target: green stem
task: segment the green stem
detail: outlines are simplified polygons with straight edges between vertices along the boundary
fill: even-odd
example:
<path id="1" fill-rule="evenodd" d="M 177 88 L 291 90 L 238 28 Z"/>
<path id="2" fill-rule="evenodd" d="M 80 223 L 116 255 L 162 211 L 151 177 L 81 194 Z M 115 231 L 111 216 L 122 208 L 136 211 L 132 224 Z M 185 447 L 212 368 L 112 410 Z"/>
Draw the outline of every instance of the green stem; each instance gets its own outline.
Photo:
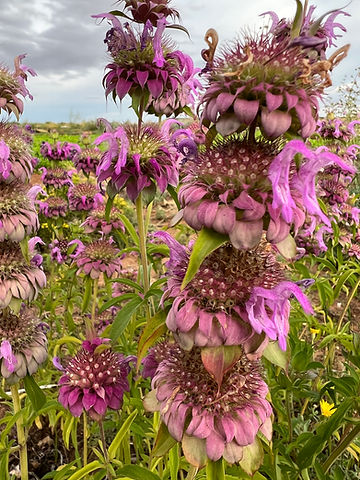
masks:
<path id="1" fill-rule="evenodd" d="M 216 461 L 217 462 L 209 460 L 206 466 L 206 479 L 209 480 L 225 480 L 225 466 L 224 462 L 221 458 L 220 460 Z"/>
<path id="2" fill-rule="evenodd" d="M 87 465 L 88 455 L 88 441 L 87 443 L 88 435 L 88 426 L 86 412 L 84 412 L 83 415 L 83 466 Z"/>
<path id="3" fill-rule="evenodd" d="M 354 427 L 351 431 L 341 442 L 332 452 L 322 466 L 325 473 L 326 473 L 335 461 L 346 449 L 350 444 L 360 433 L 360 423 Z"/>
<path id="4" fill-rule="evenodd" d="M 139 235 L 139 246 L 140 250 L 141 262 L 143 270 L 143 285 L 145 294 L 149 289 L 148 266 L 147 260 L 146 245 L 146 233 L 143 214 L 143 209 L 142 196 L 140 192 L 136 200 L 136 207 L 137 219 Z"/>
<path id="5" fill-rule="evenodd" d="M 289 433 L 289 443 L 293 442 L 292 441 L 293 434 L 292 423 L 291 401 L 291 393 L 286 390 L 285 395 L 286 409 L 287 413 L 287 417 Z"/>
<path id="6" fill-rule="evenodd" d="M 97 423 L 99 423 L 100 437 L 101 438 L 102 448 L 106 464 L 107 475 L 107 479 L 110 480 L 113 478 L 109 468 L 109 458 L 106 443 L 104 430 L 103 421 L 101 420 Z"/>
<path id="7" fill-rule="evenodd" d="M 28 465 L 27 452 L 26 437 L 25 430 L 23 422 L 23 415 L 20 415 L 16 422 L 17 432 L 17 436 L 18 444 L 20 448 L 19 457 L 20 455 L 20 464 L 21 480 L 28 480 Z M 13 401 L 14 415 L 21 411 L 21 403 L 18 390 L 18 384 L 16 384 L 11 386 L 11 392 Z"/>
<path id="8" fill-rule="evenodd" d="M 98 295 L 98 284 L 99 280 L 100 279 L 96 278 L 93 281 L 93 295 L 91 313 L 91 319 L 86 318 L 85 320 L 86 326 L 86 338 L 87 340 L 91 340 L 95 338 L 96 336 L 95 324 L 96 316 L 97 297 Z"/>

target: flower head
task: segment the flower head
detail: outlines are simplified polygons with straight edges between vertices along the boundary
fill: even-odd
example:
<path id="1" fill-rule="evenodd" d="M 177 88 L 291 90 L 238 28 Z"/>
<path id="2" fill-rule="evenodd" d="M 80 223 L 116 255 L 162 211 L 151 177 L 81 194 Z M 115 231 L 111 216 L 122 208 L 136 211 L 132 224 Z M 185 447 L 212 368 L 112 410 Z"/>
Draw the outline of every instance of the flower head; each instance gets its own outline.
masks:
<path id="1" fill-rule="evenodd" d="M 33 76 L 37 75 L 34 70 L 21 64 L 22 59 L 25 58 L 25 55 L 19 55 L 14 60 L 15 71 L 12 74 L 6 67 L 2 66 L 0 68 L 0 111 L 3 110 L 9 114 L 14 113 L 18 121 L 19 115 L 23 113 L 23 102 L 18 95 L 20 95 L 24 98 L 29 97 L 32 101 L 32 97 L 25 85 L 25 81 L 27 80 L 27 73 Z"/>
<path id="2" fill-rule="evenodd" d="M 69 186 L 73 185 L 71 179 L 73 171 L 69 171 L 60 167 L 51 168 L 47 169 L 45 167 L 41 167 L 40 169 L 42 173 L 42 182 L 47 186 L 51 186 L 54 188 L 61 188 L 64 186 Z"/>
<path id="3" fill-rule="evenodd" d="M 215 461 L 223 457 L 231 464 L 241 460 L 244 447 L 253 443 L 259 431 L 271 439 L 271 424 L 270 417 L 272 410 L 266 398 L 268 388 L 261 376 L 261 368 L 257 361 L 249 361 L 244 354 L 231 366 L 225 374 L 220 386 L 204 367 L 200 348 L 196 348 L 189 352 L 185 352 L 176 344 L 164 342 L 153 348 L 150 354 L 152 367 L 148 371 L 153 375 L 152 384 L 153 391 L 145 399 L 145 408 L 159 411 L 162 419 L 171 434 L 177 441 L 181 441 L 185 455 L 190 463 L 192 457 L 189 446 L 197 450 L 205 450 L 208 458 Z"/>
<path id="4" fill-rule="evenodd" d="M 121 270 L 121 261 L 119 257 L 119 251 L 115 244 L 104 238 L 92 242 L 85 246 L 83 245 L 78 248 L 76 252 L 75 261 L 79 269 L 78 272 L 81 272 L 91 276 L 91 278 L 98 278 L 102 273 L 106 274 L 109 278 L 116 272 L 119 273 Z"/>
<path id="5" fill-rule="evenodd" d="M 46 333 L 47 325 L 41 322 L 37 318 L 32 309 L 23 306 L 18 316 L 11 313 L 0 312 L 0 354 L 1 374 L 9 384 L 15 383 L 28 374 L 33 375 L 47 358 L 47 342 Z"/>
<path id="6" fill-rule="evenodd" d="M 335 413 L 336 409 L 334 406 L 334 403 L 328 403 L 326 400 L 322 399 L 320 401 L 320 405 L 321 415 L 326 416 L 324 417 L 329 417 Z"/>
<path id="7" fill-rule="evenodd" d="M 175 19 L 179 18 L 179 13 L 173 8 L 169 6 L 171 0 L 119 0 L 124 3 L 125 9 L 132 15 L 134 22 L 146 24 L 148 21 L 154 26 L 156 26 L 158 21 L 162 18 L 171 17 Z"/>
<path id="8" fill-rule="evenodd" d="M 44 200 L 38 202 L 40 211 L 43 215 L 49 218 L 65 217 L 67 213 L 68 209 L 68 204 L 66 200 L 61 197 L 49 196 Z"/>
<path id="9" fill-rule="evenodd" d="M 32 263 L 30 257 L 30 263 L 24 258 L 19 244 L 8 241 L 0 242 L 0 308 L 5 308 L 13 302 L 24 300 L 32 300 L 36 297 L 38 290 L 44 287 L 46 283 L 46 277 L 42 269 Z"/>
<path id="10" fill-rule="evenodd" d="M 194 77 L 197 72 L 190 57 L 178 50 L 175 50 L 169 41 L 163 41 L 162 37 L 167 20 L 163 17 L 157 21 L 155 32 L 150 20 L 146 22 L 142 32 L 137 32 L 127 23 L 122 25 L 116 17 L 110 14 L 101 14 L 94 17 L 107 18 L 113 23 L 113 27 L 107 32 L 105 41 L 113 61 L 105 67 L 109 69 L 103 80 L 106 97 L 111 93 L 114 99 L 118 97 L 121 101 L 128 93 L 130 96 L 142 94 L 149 98 L 144 110 L 148 112 L 155 112 L 159 115 L 168 115 L 181 113 L 185 106 L 194 102 L 194 97 L 200 84 Z"/>
<path id="11" fill-rule="evenodd" d="M 125 228 L 122 222 L 119 217 L 122 212 L 116 207 L 112 207 L 110 212 L 110 216 L 109 220 L 106 219 L 105 210 L 105 206 L 101 205 L 95 209 L 91 211 L 91 212 L 83 224 L 86 233 L 91 233 L 97 231 L 101 232 L 106 235 L 110 234 L 115 230 L 120 230 L 125 233 Z"/>
<path id="12" fill-rule="evenodd" d="M 10 182 L 17 180 L 23 183 L 29 180 L 33 170 L 31 149 L 29 145 L 22 137 L 15 125 L 0 122 L 0 180 L 3 181 Z"/>
<path id="13" fill-rule="evenodd" d="M 174 299 L 166 321 L 167 325 L 183 348 L 190 349 L 195 345 L 202 347 L 212 347 L 222 345 L 243 345 L 245 353 L 251 358 L 259 357 L 266 345 L 268 339 L 280 339 L 282 348 L 286 348 L 284 341 L 287 334 L 291 295 L 295 293 L 296 297 L 307 312 L 312 308 L 299 287 L 286 280 L 283 267 L 276 259 L 270 245 L 262 242 L 253 250 L 237 250 L 230 244 L 225 244 L 206 257 L 192 280 L 183 289 L 181 287 L 188 265 L 188 254 L 185 248 L 164 232 L 158 232 L 157 235 L 167 243 L 170 249 L 170 259 L 167 264 L 168 272 L 168 280 L 163 301 L 169 297 Z M 265 311 L 269 313 L 269 318 L 265 317 L 263 309 L 254 310 L 254 302 L 262 305 L 266 301 Z M 273 303 L 267 300 L 267 295 L 272 299 Z M 262 325 L 260 329 L 258 322 Z"/>
<path id="14" fill-rule="evenodd" d="M 176 186 L 178 182 L 178 174 L 174 159 L 171 153 L 166 139 L 159 128 L 155 125 L 143 125 L 138 138 L 137 133 L 137 127 L 133 125 L 126 125 L 113 131 L 109 124 L 105 133 L 96 139 L 95 143 L 99 144 L 107 141 L 109 146 L 103 157 L 97 169 L 98 180 L 101 182 L 109 178 L 110 185 L 117 191 L 125 188 L 130 199 L 134 201 L 143 190 L 147 190 L 154 195 L 157 185 L 163 194 L 168 185 Z"/>
<path id="15" fill-rule="evenodd" d="M 38 217 L 34 205 L 34 199 L 40 188 L 36 186 L 32 188 L 16 180 L 10 183 L 0 183 L 0 241 L 9 240 L 19 242 L 24 239 L 25 235 L 30 235 L 38 230 L 39 226 Z"/>
<path id="16" fill-rule="evenodd" d="M 202 99 L 203 109 L 202 120 L 209 124 L 214 124 L 218 132 L 224 136 L 244 129 L 251 125 L 253 129 L 258 126 L 265 137 L 272 139 L 276 138 L 288 131 L 306 138 L 315 132 L 319 98 L 327 86 L 331 85 L 330 72 L 346 55 L 349 45 L 344 47 L 327 59 L 324 54 L 332 29 L 330 25 L 339 26 L 332 22 L 334 17 L 330 15 L 325 28 L 320 29 L 322 23 L 312 22 L 310 18 L 314 7 L 310 7 L 308 15 L 297 18 L 293 24 L 280 21 L 274 12 L 270 12 L 275 25 L 267 32 L 264 31 L 256 36 L 245 34 L 244 39 L 236 41 L 208 66 L 208 87 Z M 303 20 L 303 25 L 299 27 L 299 18 Z"/>
<path id="17" fill-rule="evenodd" d="M 69 188 L 67 196 L 68 196 L 70 210 L 87 211 L 92 210 L 96 208 L 103 203 L 104 199 L 97 186 L 93 184 L 89 183 L 81 183 L 72 186 Z"/>
<path id="18" fill-rule="evenodd" d="M 68 240 L 62 239 L 60 240 L 56 239 L 49 245 L 50 251 L 50 255 L 52 260 L 60 264 L 64 263 L 64 262 L 72 260 L 76 255 L 78 247 L 82 247 L 83 243 L 78 240 Z"/>
<path id="19" fill-rule="evenodd" d="M 97 147 L 93 148 L 89 147 L 82 150 L 74 155 L 73 160 L 75 166 L 78 172 L 82 171 L 84 174 L 88 175 L 91 173 L 95 173 L 98 165 L 102 155 L 102 153 Z"/>
<path id="20" fill-rule="evenodd" d="M 74 156 L 81 151 L 81 147 L 77 144 L 67 142 L 63 142 L 58 141 L 57 143 L 52 145 L 48 142 L 42 142 L 40 149 L 41 155 L 50 160 L 60 161 L 65 160 L 73 160 Z"/>
<path id="21" fill-rule="evenodd" d="M 93 341 L 84 341 L 81 349 L 66 365 L 63 369 L 63 374 L 59 381 L 60 388 L 59 395 L 59 402 L 66 408 L 68 408 L 73 416 L 79 417 L 83 411 L 87 412 L 92 419 L 99 421 L 105 416 L 107 408 L 117 410 L 121 408 L 124 392 L 129 390 L 129 386 L 127 377 L 130 371 L 129 363 L 132 359 L 132 357 L 125 358 L 122 354 L 114 352 L 109 348 L 99 350 L 96 348 L 105 343 L 106 339 L 95 338 Z"/>

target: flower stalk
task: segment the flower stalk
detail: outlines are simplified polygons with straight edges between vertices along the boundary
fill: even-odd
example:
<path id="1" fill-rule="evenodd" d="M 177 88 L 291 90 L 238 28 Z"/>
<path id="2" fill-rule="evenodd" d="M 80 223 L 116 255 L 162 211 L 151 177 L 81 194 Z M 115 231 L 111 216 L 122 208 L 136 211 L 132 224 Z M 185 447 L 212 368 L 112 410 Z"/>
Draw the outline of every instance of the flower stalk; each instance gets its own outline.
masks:
<path id="1" fill-rule="evenodd" d="M 88 426 L 86 412 L 84 412 L 83 415 L 83 466 L 86 466 L 88 462 L 87 463 L 88 457 L 88 445 L 87 441 L 88 437 Z"/>
<path id="2" fill-rule="evenodd" d="M 24 419 L 22 413 L 16 422 L 17 432 L 17 437 L 19 446 L 20 466 L 21 476 L 21 480 L 28 480 L 28 462 L 27 453 L 26 436 L 24 424 Z M 18 384 L 10 386 L 13 401 L 14 415 L 15 415 L 21 411 L 21 403 L 18 388 Z"/>
<path id="3" fill-rule="evenodd" d="M 144 219 L 143 213 L 143 209 L 142 194 L 140 193 L 136 200 L 136 210 L 138 226 L 139 236 L 139 244 L 141 261 L 143 272 L 143 279 L 144 295 L 149 289 L 148 266 L 147 258 L 146 245 L 146 235 Z"/>
<path id="4" fill-rule="evenodd" d="M 332 452 L 322 466 L 325 475 L 329 469 L 336 460 L 347 448 L 351 443 L 360 433 L 360 423 L 354 427 L 351 431 Z"/>
<path id="5" fill-rule="evenodd" d="M 206 476 L 207 480 L 225 480 L 225 467 L 223 459 L 221 459 L 217 461 L 213 461 L 209 460 L 206 466 Z"/>

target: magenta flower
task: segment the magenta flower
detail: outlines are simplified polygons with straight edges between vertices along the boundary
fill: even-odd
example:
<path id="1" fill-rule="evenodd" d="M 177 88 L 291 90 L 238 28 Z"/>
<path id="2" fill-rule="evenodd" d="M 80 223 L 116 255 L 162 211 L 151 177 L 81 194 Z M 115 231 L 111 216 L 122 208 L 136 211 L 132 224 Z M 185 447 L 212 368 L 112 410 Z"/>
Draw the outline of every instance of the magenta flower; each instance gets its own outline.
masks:
<path id="1" fill-rule="evenodd" d="M 116 281 L 112 283 L 112 297 L 118 297 L 126 293 L 132 293 L 134 292 L 134 288 L 128 285 Z M 118 279 L 125 279 L 130 280 L 134 282 L 137 282 L 137 277 L 138 273 L 136 269 L 130 268 L 126 269 L 121 269 L 121 274 Z"/>
<path id="2" fill-rule="evenodd" d="M 6 380 L 8 384 L 14 384 L 27 375 L 33 375 L 38 369 L 40 365 L 46 361 L 47 357 L 47 340 L 46 335 L 47 325 L 39 320 L 32 309 L 23 306 L 18 316 L 11 313 L 0 312 L 0 354 L 1 374 Z"/>
<path id="3" fill-rule="evenodd" d="M 267 344 L 268 338 L 275 339 L 270 327 L 261 331 L 255 330 L 251 324 L 255 321 L 248 315 L 254 298 L 260 302 L 265 290 L 274 300 L 273 304 L 267 303 L 269 315 L 275 315 L 279 324 L 277 338 L 283 338 L 283 325 L 288 326 L 289 312 L 289 299 L 293 293 L 307 313 L 311 308 L 306 298 L 292 282 L 286 281 L 283 267 L 276 259 L 270 245 L 262 242 L 253 250 L 238 250 L 233 248 L 231 244 L 226 244 L 213 252 L 204 260 L 195 276 L 185 288 L 180 289 L 188 266 L 188 254 L 185 248 L 165 232 L 157 232 L 156 236 L 162 239 L 170 248 L 170 261 L 166 264 L 168 271 L 168 280 L 162 303 L 168 298 L 174 299 L 166 320 L 167 325 L 182 348 L 189 350 L 195 345 L 201 347 L 215 347 L 221 345 L 242 345 L 250 359 L 258 358 Z M 293 292 L 288 285 L 293 285 Z"/>
<path id="4" fill-rule="evenodd" d="M 127 9 L 132 16 L 134 21 L 138 23 L 142 23 L 146 24 L 148 21 L 154 26 L 156 26 L 158 21 L 162 18 L 171 17 L 174 19 L 179 19 L 179 13 L 173 8 L 169 6 L 170 0 L 121 0 L 125 5 L 125 10 Z"/>
<path id="5" fill-rule="evenodd" d="M 30 235 L 36 232 L 39 227 L 38 217 L 34 205 L 34 199 L 41 189 L 39 186 L 30 187 L 17 181 L 9 183 L 0 183 L 0 241 L 9 240 L 16 242 L 23 240 L 26 235 Z"/>
<path id="6" fill-rule="evenodd" d="M 347 254 L 351 257 L 356 257 L 358 261 L 359 259 L 360 261 L 360 245 L 356 244 L 352 244 L 350 248 L 348 249 Z"/>
<path id="7" fill-rule="evenodd" d="M 57 161 L 68 160 L 72 160 L 77 153 L 81 152 L 81 148 L 78 144 L 67 142 L 62 142 L 58 141 L 57 143 L 52 145 L 48 142 L 42 142 L 40 149 L 40 152 L 42 156 L 51 160 Z"/>
<path id="8" fill-rule="evenodd" d="M 134 31 L 129 24 L 122 25 L 118 18 L 110 14 L 93 15 L 94 18 L 108 18 L 114 26 L 106 34 L 105 42 L 113 61 L 107 65 L 108 71 L 103 80 L 106 97 L 111 93 L 114 100 L 118 97 L 121 101 L 127 94 L 131 96 L 140 94 L 149 99 L 144 111 L 168 115 L 181 113 L 183 108 L 194 101 L 194 96 L 200 84 L 194 77 L 199 70 L 195 68 L 190 57 L 178 50 L 174 50 L 170 42 L 161 40 L 167 20 L 163 17 L 159 19 L 155 31 L 149 20 L 145 23 L 142 33 Z"/>
<path id="9" fill-rule="evenodd" d="M 168 143 L 161 130 L 155 125 L 148 125 L 142 126 L 139 138 L 137 134 L 137 127 L 133 125 L 126 125 L 113 131 L 110 124 L 106 123 L 107 131 L 94 141 L 97 145 L 107 141 L 109 147 L 103 156 L 102 160 L 97 169 L 97 174 L 99 182 L 109 179 L 110 185 L 118 192 L 124 188 L 133 202 L 143 190 L 154 196 L 157 185 L 163 194 L 168 185 L 176 186 L 178 182 L 178 174 L 174 159 L 168 147 Z"/>
<path id="10" fill-rule="evenodd" d="M 115 272 L 120 273 L 121 269 L 121 261 L 119 255 L 120 252 L 113 242 L 104 238 L 92 242 L 85 246 L 79 244 L 74 261 L 79 268 L 78 273 L 84 273 L 94 279 L 99 277 L 102 273 L 107 275 L 110 279 Z M 73 243 L 71 241 L 69 245 Z"/>
<path id="11" fill-rule="evenodd" d="M 37 296 L 38 290 L 44 287 L 46 283 L 46 277 L 42 269 L 30 262 L 30 265 L 23 256 L 19 244 L 8 241 L 2 241 L 0 245 L 0 308 L 5 308 L 15 302 L 23 300 L 32 300 Z"/>
<path id="12" fill-rule="evenodd" d="M 125 228 L 122 222 L 119 217 L 122 212 L 118 208 L 114 207 L 111 208 L 109 221 L 106 220 L 105 215 L 105 207 L 106 206 L 102 205 L 97 208 L 91 211 L 91 212 L 85 221 L 82 225 L 85 229 L 85 233 L 92 233 L 96 231 L 102 232 L 105 235 L 109 235 L 115 230 L 120 230 L 125 233 Z"/>
<path id="13" fill-rule="evenodd" d="M 17 180 L 22 183 L 26 182 L 30 179 L 33 169 L 31 148 L 28 143 L 24 140 L 21 133 L 14 124 L 8 124 L 0 121 L 0 181 L 12 182 L 12 181 Z"/>
<path id="14" fill-rule="evenodd" d="M 347 124 L 338 118 L 333 119 L 331 118 L 326 118 L 317 122 L 317 128 L 316 132 L 323 138 L 327 140 L 340 140 L 344 142 L 349 142 L 352 138 L 356 136 L 355 125 L 360 124 L 360 120 L 355 120 Z"/>
<path id="15" fill-rule="evenodd" d="M 68 196 L 70 210 L 85 211 L 93 210 L 97 208 L 103 203 L 104 199 L 97 186 L 93 184 L 89 183 L 81 183 L 72 186 L 69 188 L 67 196 Z"/>
<path id="16" fill-rule="evenodd" d="M 69 361 L 63 370 L 63 374 L 59 381 L 60 388 L 59 395 L 59 402 L 70 411 L 73 416 L 79 417 L 84 410 L 93 420 L 100 421 L 105 415 L 107 409 L 119 410 L 122 405 L 124 392 L 129 390 L 129 385 L 127 377 L 130 372 L 129 362 L 133 360 L 133 356 L 125 358 L 122 354 L 114 352 L 109 348 L 97 352 L 97 347 L 105 343 L 106 339 L 95 338 L 94 340 L 83 342 L 81 350 Z"/>
<path id="17" fill-rule="evenodd" d="M 291 191 L 297 192 L 297 199 L 300 195 L 302 206 L 312 222 L 309 232 L 313 233 L 316 223 L 320 221 L 330 228 L 331 224 L 329 219 L 322 211 L 317 201 L 316 195 L 315 182 L 317 173 L 322 169 L 331 164 L 337 165 L 344 171 L 352 174 L 357 170 L 349 165 L 336 155 L 328 151 L 312 151 L 307 148 L 304 143 L 298 140 L 291 140 L 284 148 L 272 163 L 269 169 L 269 178 L 272 184 L 273 192 L 272 208 L 276 211 L 280 212 L 283 219 L 288 223 L 296 222 L 298 216 L 296 203 Z M 294 156 L 300 153 L 305 159 L 298 169 L 296 174 L 289 180 L 289 171 L 294 162 Z"/>
<path id="18" fill-rule="evenodd" d="M 46 169 L 46 167 L 41 167 L 40 170 L 43 173 L 41 178 L 44 185 L 53 187 L 54 188 L 61 188 L 64 186 L 72 186 L 73 184 L 71 180 L 72 175 L 74 171 L 68 171 L 60 167 Z"/>
<path id="19" fill-rule="evenodd" d="M 220 385 L 216 381 L 203 366 L 201 349 L 197 348 L 185 353 L 177 344 L 163 342 L 152 349 L 150 356 L 152 356 L 150 368 L 146 366 L 147 358 L 144 362 L 148 372 L 153 374 L 152 385 L 153 390 L 144 398 L 145 409 L 153 411 L 159 410 L 161 418 L 174 438 L 181 443 L 186 459 L 191 463 L 198 452 L 205 451 L 208 458 L 215 461 L 223 457 L 228 463 L 235 463 L 242 459 L 244 447 L 253 444 L 258 433 L 263 433 L 270 441 L 272 432 L 270 417 L 273 411 L 266 398 L 268 388 L 261 376 L 261 367 L 257 361 L 249 361 L 244 354 L 229 368 Z"/>
<path id="20" fill-rule="evenodd" d="M 52 260 L 60 264 L 64 263 L 64 262 L 72 260 L 76 256 L 77 252 L 77 248 L 84 246 L 81 241 L 76 239 L 71 241 L 62 239 L 60 240 L 56 239 L 49 245 L 50 251 L 50 256 Z M 76 247 L 71 247 L 74 245 Z"/>
<path id="21" fill-rule="evenodd" d="M 44 200 L 38 202 L 39 208 L 40 213 L 49 218 L 65 217 L 67 213 L 68 209 L 68 204 L 66 200 L 60 197 L 50 196 Z"/>
<path id="22" fill-rule="evenodd" d="M 98 335 L 101 335 L 106 328 L 114 322 L 115 316 L 118 311 L 118 308 L 114 307 L 110 307 L 112 308 L 107 309 L 100 313 L 97 310 L 96 313 L 95 329 Z"/>
<path id="23" fill-rule="evenodd" d="M 18 121 L 20 116 L 23 112 L 23 102 L 19 97 L 20 94 L 23 98 L 29 97 L 32 101 L 33 98 L 24 84 L 27 79 L 27 73 L 33 76 L 37 75 L 34 70 L 21 64 L 21 62 L 26 55 L 19 55 L 14 60 L 15 71 L 12 74 L 6 67 L 2 66 L 0 68 L 0 111 L 3 110 L 9 114 L 14 113 Z"/>
<path id="24" fill-rule="evenodd" d="M 75 166 L 78 172 L 82 171 L 84 174 L 88 175 L 91 173 L 96 173 L 96 169 L 101 159 L 102 153 L 97 147 L 93 148 L 88 147 L 82 150 L 74 155 L 73 160 Z"/>

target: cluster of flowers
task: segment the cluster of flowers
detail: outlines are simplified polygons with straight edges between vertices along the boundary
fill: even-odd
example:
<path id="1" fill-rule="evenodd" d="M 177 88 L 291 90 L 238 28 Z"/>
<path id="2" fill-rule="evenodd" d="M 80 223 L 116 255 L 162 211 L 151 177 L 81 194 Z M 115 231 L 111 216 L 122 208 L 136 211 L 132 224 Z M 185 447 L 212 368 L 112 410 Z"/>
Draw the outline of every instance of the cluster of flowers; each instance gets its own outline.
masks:
<path id="1" fill-rule="evenodd" d="M 35 299 L 39 290 L 45 286 L 46 278 L 41 266 L 43 257 L 35 252 L 36 243 L 43 243 L 39 237 L 33 237 L 28 242 L 27 237 L 36 233 L 39 223 L 34 203 L 37 195 L 42 189 L 38 186 L 30 187 L 29 182 L 33 167 L 32 157 L 28 137 L 23 138 L 23 131 L 15 125 L 2 121 L 0 125 L 0 310 L 0 369 L 2 377 L 11 385 L 28 375 L 32 375 L 47 358 L 47 341 L 45 333 L 47 326 L 38 319 L 35 312 L 23 303 Z M 10 73 L 5 67 L 0 67 L 0 109 L 9 114 L 14 112 L 17 117 L 23 112 L 23 104 L 19 96 L 32 98 L 24 83 L 28 73 L 35 75 L 34 71 L 22 65 L 21 61 L 24 56 L 20 56 L 15 59 L 15 73 Z M 20 242 L 28 251 L 27 259 L 23 254 Z"/>
<path id="2" fill-rule="evenodd" d="M 77 153 L 81 152 L 80 146 L 76 144 L 68 142 L 62 142 L 58 141 L 56 144 L 52 145 L 48 142 L 43 141 L 41 145 L 40 150 L 41 155 L 51 161 L 55 161 L 72 160 Z"/>
<path id="3" fill-rule="evenodd" d="M 285 141 L 285 134 L 294 134 L 305 139 L 315 132 L 319 97 L 331 82 L 329 72 L 347 52 L 347 45 L 327 60 L 326 51 L 338 36 L 334 31 L 340 24 L 333 22 L 339 11 L 323 16 L 319 21 L 313 18 L 314 8 L 306 5 L 297 17 L 303 23 L 280 20 L 274 12 L 268 12 L 273 21 L 272 26 L 255 36 L 247 34 L 216 57 L 217 34 L 213 29 L 205 37 L 210 48 L 202 53 L 207 63 L 204 75 L 208 83 L 200 102 L 202 108 L 201 121 L 209 130 L 206 146 L 199 149 L 190 136 L 176 143 L 183 156 L 183 183 L 179 192 L 183 219 L 202 235 L 199 239 L 210 238 L 217 233 L 222 244 L 205 258 L 194 276 L 188 278 L 189 261 L 199 250 L 184 247 L 163 231 L 157 234 L 169 246 L 168 281 L 162 302 L 172 302 L 166 321 L 174 339 L 156 345 L 144 361 L 144 375 L 152 377 L 152 391 L 145 397 L 145 407 L 151 411 L 158 411 L 170 434 L 182 444 L 185 457 L 196 466 L 202 466 L 207 458 L 215 462 L 222 457 L 231 464 L 258 452 L 260 434 L 271 440 L 271 406 L 267 398 L 268 388 L 261 375 L 260 359 L 269 341 L 277 342 L 282 351 L 286 349 L 289 330 L 290 299 L 296 298 L 306 313 L 311 314 L 313 309 L 303 291 L 304 287 L 312 284 L 311 278 L 297 283 L 289 280 L 277 253 L 292 259 L 296 254 L 295 236 L 304 225 L 309 236 L 321 225 L 331 229 L 331 219 L 321 210 L 316 197 L 315 180 L 317 173 L 333 164 L 346 175 L 354 174 L 355 167 L 327 149 L 312 150 L 301 140 Z"/>

